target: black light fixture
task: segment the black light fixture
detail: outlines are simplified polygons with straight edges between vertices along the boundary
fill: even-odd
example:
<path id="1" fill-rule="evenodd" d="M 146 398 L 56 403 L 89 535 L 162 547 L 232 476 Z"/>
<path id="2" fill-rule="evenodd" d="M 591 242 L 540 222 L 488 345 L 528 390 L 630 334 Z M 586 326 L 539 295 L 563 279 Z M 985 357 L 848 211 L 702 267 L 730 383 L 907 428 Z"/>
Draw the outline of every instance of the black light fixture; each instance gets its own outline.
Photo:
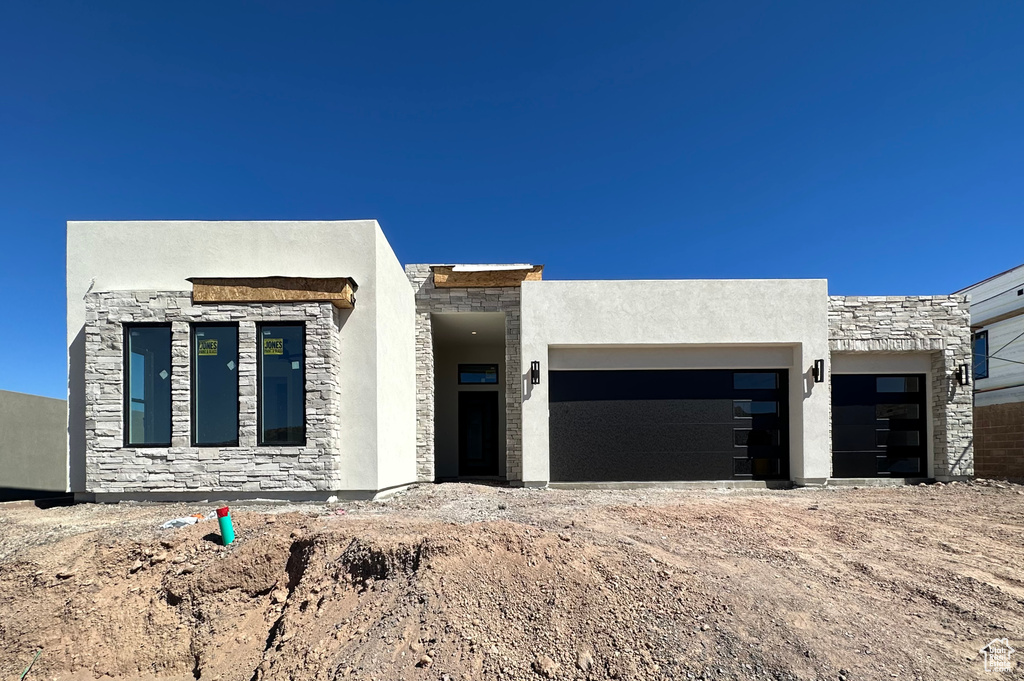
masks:
<path id="1" fill-rule="evenodd" d="M 959 385 L 964 386 L 970 385 L 971 379 L 971 373 L 970 366 L 966 363 L 958 366 L 955 373 L 956 378 Z"/>
<path id="2" fill-rule="evenodd" d="M 531 384 L 536 385 L 540 384 L 540 361 L 531 361 L 531 370 L 530 374 L 531 378 Z"/>
<path id="3" fill-rule="evenodd" d="M 813 364 L 812 373 L 815 383 L 820 383 L 824 382 L 825 370 L 825 359 L 816 359 Z"/>

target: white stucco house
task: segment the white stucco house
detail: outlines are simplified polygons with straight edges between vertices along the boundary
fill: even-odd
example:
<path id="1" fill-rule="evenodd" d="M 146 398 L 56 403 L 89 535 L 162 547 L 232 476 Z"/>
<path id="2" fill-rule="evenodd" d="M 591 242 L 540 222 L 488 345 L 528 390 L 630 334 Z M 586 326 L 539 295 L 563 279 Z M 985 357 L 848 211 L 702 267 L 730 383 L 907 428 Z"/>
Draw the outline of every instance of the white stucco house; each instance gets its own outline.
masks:
<path id="1" fill-rule="evenodd" d="M 965 478 L 973 474 L 968 296 L 830 297 L 826 280 L 561 281 L 546 279 L 540 264 L 401 265 L 375 220 L 324 222 L 69 222 L 67 250 L 69 489 L 82 499 L 367 497 L 417 482 L 474 479 L 532 486 L 648 484 L 779 485 Z"/>

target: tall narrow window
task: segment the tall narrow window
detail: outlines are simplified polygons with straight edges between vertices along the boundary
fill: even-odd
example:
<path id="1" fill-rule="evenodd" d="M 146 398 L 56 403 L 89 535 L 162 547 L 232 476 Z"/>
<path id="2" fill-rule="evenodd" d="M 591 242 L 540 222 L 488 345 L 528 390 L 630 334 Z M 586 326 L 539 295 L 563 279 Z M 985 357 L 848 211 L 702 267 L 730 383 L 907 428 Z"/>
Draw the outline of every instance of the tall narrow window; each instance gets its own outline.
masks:
<path id="1" fill-rule="evenodd" d="M 263 324 L 259 328 L 259 425 L 261 445 L 305 445 L 304 384 L 304 329 L 302 325 Z"/>
<path id="2" fill-rule="evenodd" d="M 988 363 L 988 331 L 982 331 L 973 335 L 972 339 L 973 347 L 973 371 L 975 379 L 987 378 L 989 374 Z"/>
<path id="3" fill-rule="evenodd" d="M 125 440 L 125 446 L 170 446 L 171 440 L 171 329 L 169 325 L 149 325 L 145 326 L 125 326 Z"/>
<path id="4" fill-rule="evenodd" d="M 193 347 L 192 406 L 193 441 L 198 446 L 233 446 L 238 444 L 238 328 L 234 325 L 204 325 L 194 325 L 192 332 Z"/>

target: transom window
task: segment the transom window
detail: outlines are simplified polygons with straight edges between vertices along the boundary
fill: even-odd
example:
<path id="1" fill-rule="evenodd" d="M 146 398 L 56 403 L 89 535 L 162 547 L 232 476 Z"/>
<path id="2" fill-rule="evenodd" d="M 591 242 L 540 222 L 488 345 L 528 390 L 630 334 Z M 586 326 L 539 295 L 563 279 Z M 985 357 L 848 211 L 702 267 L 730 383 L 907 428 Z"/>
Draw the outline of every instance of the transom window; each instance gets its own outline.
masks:
<path id="1" fill-rule="evenodd" d="M 459 384 L 498 384 L 498 364 L 458 364 L 458 370 L 459 374 L 458 379 Z"/>

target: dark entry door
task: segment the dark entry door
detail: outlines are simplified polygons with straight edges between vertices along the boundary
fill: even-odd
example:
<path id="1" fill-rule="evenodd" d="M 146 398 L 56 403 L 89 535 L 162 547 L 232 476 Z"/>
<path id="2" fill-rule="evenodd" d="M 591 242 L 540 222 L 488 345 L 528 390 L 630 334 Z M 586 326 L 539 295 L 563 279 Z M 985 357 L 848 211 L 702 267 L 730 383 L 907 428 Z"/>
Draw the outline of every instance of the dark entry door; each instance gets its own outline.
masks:
<path id="1" fill-rule="evenodd" d="M 498 392 L 463 391 L 458 393 L 459 397 L 459 473 L 460 477 L 477 476 L 498 476 L 499 432 L 498 407 Z"/>
<path id="2" fill-rule="evenodd" d="M 557 482 L 666 481 L 788 478 L 788 372 L 784 370 L 605 370 L 597 371 L 549 371 L 549 424 L 550 480 Z"/>
<path id="3" fill-rule="evenodd" d="M 924 374 L 898 375 L 840 375 L 832 374 L 833 476 L 839 478 L 854 477 L 925 477 L 927 463 L 925 380 Z"/>

